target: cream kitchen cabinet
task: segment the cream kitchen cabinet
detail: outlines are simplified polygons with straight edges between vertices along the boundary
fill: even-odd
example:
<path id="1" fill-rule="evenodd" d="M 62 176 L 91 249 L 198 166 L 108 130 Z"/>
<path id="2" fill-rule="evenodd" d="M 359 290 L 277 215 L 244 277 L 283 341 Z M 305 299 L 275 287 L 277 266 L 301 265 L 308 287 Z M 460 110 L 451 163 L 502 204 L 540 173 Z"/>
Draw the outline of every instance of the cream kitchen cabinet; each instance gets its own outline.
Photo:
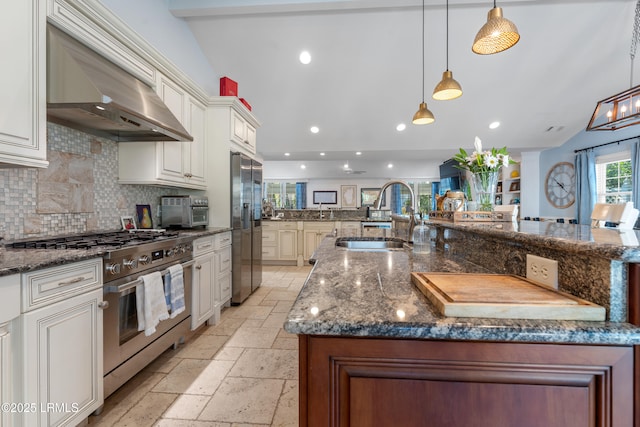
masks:
<path id="1" fill-rule="evenodd" d="M 313 222 L 305 221 L 303 226 L 304 240 L 304 260 L 307 262 L 326 235 L 333 232 L 335 226 L 334 222 Z"/>
<path id="2" fill-rule="evenodd" d="M 298 234 L 298 222 L 271 222 L 263 221 L 262 246 L 262 253 L 263 261 L 267 261 L 269 264 L 282 265 L 287 265 L 296 264 L 299 257 Z"/>
<path id="3" fill-rule="evenodd" d="M 256 150 L 256 129 L 244 119 L 240 113 L 236 111 L 232 111 L 232 128 L 231 141 L 241 148 L 247 150 L 250 154 L 255 154 Z"/>
<path id="4" fill-rule="evenodd" d="M 46 144 L 46 4 L 38 0 L 22 0 L 5 5 L 0 20 L 0 49 L 6 58 L 0 71 L 0 97 L 3 101 L 0 105 L 0 115 L 4 118 L 0 127 L 0 164 L 6 166 L 48 167 Z"/>
<path id="5" fill-rule="evenodd" d="M 194 240 L 193 244 L 194 266 L 192 284 L 192 301 L 191 330 L 194 330 L 207 321 L 214 318 L 215 302 L 215 248 L 213 235 Z"/>
<path id="6" fill-rule="evenodd" d="M 250 111 L 235 97 L 226 96 L 213 98 L 208 102 L 213 110 L 214 121 L 211 126 L 219 129 L 219 140 L 227 143 L 231 151 L 239 151 L 252 157 L 256 155 L 256 129 L 261 125 Z"/>
<path id="7" fill-rule="evenodd" d="M 195 189 L 205 189 L 205 140 L 206 136 L 205 123 L 205 117 L 206 107 L 193 98 L 178 85 L 163 75 L 159 75 L 159 82 L 157 86 L 157 92 L 171 111 L 195 140 L 189 142 L 167 141 L 151 141 L 119 144 L 119 182 L 123 184 L 150 184 Z"/>
<path id="8" fill-rule="evenodd" d="M 20 275 L 0 276 L 0 402 L 13 402 L 12 396 L 13 382 L 12 343 L 11 345 L 12 338 L 11 321 L 20 316 Z M 12 425 L 11 415 L 11 411 L 0 411 L 0 426 L 5 427 Z"/>
<path id="9" fill-rule="evenodd" d="M 232 258 L 232 239 L 231 232 L 223 232 L 214 236 L 216 258 L 215 258 L 216 306 L 215 314 L 216 316 L 216 324 L 219 320 L 220 312 L 223 306 L 229 306 L 232 294 L 231 290 Z"/>
<path id="10" fill-rule="evenodd" d="M 262 261 L 277 261 L 279 257 L 278 238 L 279 228 L 277 223 L 264 221 L 262 223 Z"/>
<path id="11" fill-rule="evenodd" d="M 14 425 L 30 426 L 77 425 L 103 404 L 103 312 L 102 259 L 98 258 L 21 274 L 22 302 L 22 314 L 12 322 L 12 344 L 14 348 L 14 388 L 13 401 L 30 405 L 30 410 L 14 414 Z"/>
<path id="12" fill-rule="evenodd" d="M 358 237 L 362 235 L 361 230 L 362 226 L 360 221 L 340 221 L 339 223 L 340 231 L 340 235 L 343 236 Z"/>
<path id="13" fill-rule="evenodd" d="M 297 236 L 298 234 L 297 229 L 279 229 L 278 232 L 278 260 L 296 261 L 298 256 L 297 243 Z"/>

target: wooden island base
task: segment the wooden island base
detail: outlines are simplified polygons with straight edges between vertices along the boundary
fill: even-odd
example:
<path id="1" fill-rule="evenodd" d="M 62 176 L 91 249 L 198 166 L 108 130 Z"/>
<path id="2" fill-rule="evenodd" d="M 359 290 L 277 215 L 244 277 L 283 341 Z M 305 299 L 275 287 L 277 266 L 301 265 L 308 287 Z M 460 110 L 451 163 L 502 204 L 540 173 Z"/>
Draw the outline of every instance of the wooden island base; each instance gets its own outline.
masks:
<path id="1" fill-rule="evenodd" d="M 300 367 L 300 426 L 435 426 L 547 427 L 596 426 L 634 426 L 634 348 L 630 346 L 603 346 L 546 344 L 358 338 L 299 335 Z"/>

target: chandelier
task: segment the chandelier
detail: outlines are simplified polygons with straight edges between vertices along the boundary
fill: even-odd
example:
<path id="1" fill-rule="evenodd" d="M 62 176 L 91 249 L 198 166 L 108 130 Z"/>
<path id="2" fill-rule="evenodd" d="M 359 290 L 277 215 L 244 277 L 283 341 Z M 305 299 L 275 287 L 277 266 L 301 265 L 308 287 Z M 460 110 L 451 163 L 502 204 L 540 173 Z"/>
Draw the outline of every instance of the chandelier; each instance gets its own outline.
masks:
<path id="1" fill-rule="evenodd" d="M 605 131 L 613 131 L 640 123 L 640 86 L 636 86 L 598 102 L 593 114 L 586 129 L 588 131 L 604 130 Z M 633 32 L 632 37 L 630 53 L 631 62 L 630 83 L 631 87 L 633 84 L 633 65 L 638 42 L 640 35 L 640 0 L 638 0 L 636 6 Z"/>

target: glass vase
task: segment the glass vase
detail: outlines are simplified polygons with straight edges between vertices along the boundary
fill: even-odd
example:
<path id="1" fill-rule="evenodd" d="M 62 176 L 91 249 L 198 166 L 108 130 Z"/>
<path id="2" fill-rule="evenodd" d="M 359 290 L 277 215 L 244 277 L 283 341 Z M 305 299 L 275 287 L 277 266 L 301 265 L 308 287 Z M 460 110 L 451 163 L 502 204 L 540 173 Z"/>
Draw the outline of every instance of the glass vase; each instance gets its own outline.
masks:
<path id="1" fill-rule="evenodd" d="M 473 199 L 477 204 L 478 211 L 492 211 L 494 206 L 497 186 L 499 178 L 499 169 L 496 170 L 474 173 L 471 178 L 473 194 Z"/>

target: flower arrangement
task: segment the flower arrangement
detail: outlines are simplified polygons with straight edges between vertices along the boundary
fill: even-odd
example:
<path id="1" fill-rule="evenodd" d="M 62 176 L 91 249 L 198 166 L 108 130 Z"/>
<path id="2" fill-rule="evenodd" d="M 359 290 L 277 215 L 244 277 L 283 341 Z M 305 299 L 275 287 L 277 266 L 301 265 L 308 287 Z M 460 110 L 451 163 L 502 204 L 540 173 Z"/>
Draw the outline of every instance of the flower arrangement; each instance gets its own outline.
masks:
<path id="1" fill-rule="evenodd" d="M 476 135 L 474 143 L 475 151 L 470 155 L 462 148 L 453 158 L 458 164 L 458 169 L 469 170 L 472 174 L 471 180 L 474 193 L 474 199 L 478 202 L 480 211 L 492 211 L 493 207 L 498 179 L 498 173 L 501 167 L 516 163 L 509 156 L 506 147 L 499 149 L 494 148 L 483 151 L 481 141 Z"/>
<path id="2" fill-rule="evenodd" d="M 474 143 L 475 150 L 470 156 L 462 147 L 459 152 L 452 158 L 459 163 L 458 168 L 468 170 L 473 174 L 494 171 L 498 171 L 500 167 L 515 163 L 509 156 L 506 147 L 499 149 L 494 148 L 483 151 L 481 141 L 476 135 Z"/>

